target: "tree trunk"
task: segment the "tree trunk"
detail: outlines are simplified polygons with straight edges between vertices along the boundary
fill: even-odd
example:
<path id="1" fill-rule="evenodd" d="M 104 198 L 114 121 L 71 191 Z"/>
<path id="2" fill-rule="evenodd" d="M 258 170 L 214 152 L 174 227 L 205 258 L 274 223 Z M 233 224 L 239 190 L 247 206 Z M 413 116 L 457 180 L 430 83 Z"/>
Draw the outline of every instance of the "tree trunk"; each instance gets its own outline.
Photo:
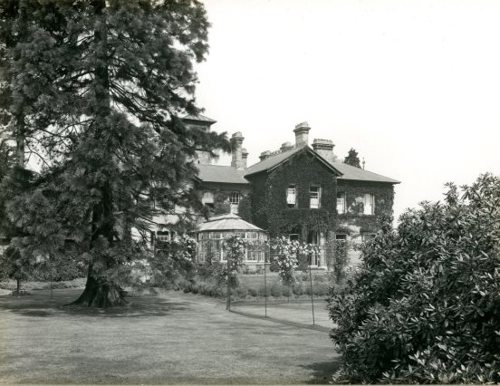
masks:
<path id="1" fill-rule="evenodd" d="M 84 305 L 90 307 L 105 308 L 113 306 L 125 305 L 127 302 L 125 299 L 125 292 L 116 284 L 107 282 L 101 279 L 97 279 L 93 276 L 92 267 L 90 265 L 85 289 L 78 299 L 68 305 Z"/>
<path id="2" fill-rule="evenodd" d="M 16 295 L 19 296 L 20 296 L 20 280 L 18 277 L 16 280 Z"/>
<path id="3" fill-rule="evenodd" d="M 104 158 L 90 159 L 96 170 L 105 173 L 109 162 L 112 146 L 106 134 L 109 129 L 106 122 L 111 112 L 109 91 L 110 85 L 108 68 L 107 23 L 105 10 L 106 6 L 106 0 L 92 0 L 92 4 L 96 16 L 100 21 L 94 35 L 98 61 L 94 70 L 95 96 L 94 117 L 96 121 L 94 139 L 106 149 Z M 92 211 L 92 225 L 91 248 L 95 247 L 101 237 L 106 239 L 111 248 L 114 242 L 115 219 L 113 213 L 114 200 L 113 191 L 110 180 L 112 176 L 108 175 L 105 180 L 97 182 L 95 188 L 101 191 L 101 201 L 95 205 Z M 103 277 L 101 272 L 96 272 L 90 263 L 85 290 L 73 304 L 81 304 L 94 307 L 108 307 L 125 304 L 124 293 L 120 286 Z M 104 251 L 100 257 L 105 263 L 105 270 L 113 269 L 119 263 Z"/>

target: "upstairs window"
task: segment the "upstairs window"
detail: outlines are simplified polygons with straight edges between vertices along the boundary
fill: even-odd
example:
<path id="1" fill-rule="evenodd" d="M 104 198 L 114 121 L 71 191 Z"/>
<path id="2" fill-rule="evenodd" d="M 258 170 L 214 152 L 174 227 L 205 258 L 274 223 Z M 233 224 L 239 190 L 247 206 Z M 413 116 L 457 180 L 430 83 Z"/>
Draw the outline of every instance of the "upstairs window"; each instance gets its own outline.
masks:
<path id="1" fill-rule="evenodd" d="M 287 191 L 287 206 L 290 208 L 295 208 L 297 205 L 297 189 L 295 184 L 292 184 L 288 186 Z"/>
<path id="2" fill-rule="evenodd" d="M 238 214 L 238 207 L 240 200 L 241 196 L 239 192 L 232 192 L 229 198 L 231 210 L 230 211 L 231 213 Z"/>
<path id="3" fill-rule="evenodd" d="M 345 192 L 338 192 L 337 195 L 337 206 L 336 204 L 338 214 L 342 214 L 346 213 L 346 196 Z"/>
<path id="4" fill-rule="evenodd" d="M 320 186 L 316 185 L 312 185 L 311 184 L 309 193 L 310 197 L 310 208 L 315 209 L 320 208 L 321 189 Z"/>
<path id="5" fill-rule="evenodd" d="M 203 191 L 202 202 L 204 204 L 214 204 L 214 193 L 210 191 L 205 191 L 204 193 Z"/>
<path id="6" fill-rule="evenodd" d="M 374 215 L 375 213 L 375 198 L 373 194 L 366 194 L 364 195 L 363 206 L 363 214 L 366 215 Z"/>

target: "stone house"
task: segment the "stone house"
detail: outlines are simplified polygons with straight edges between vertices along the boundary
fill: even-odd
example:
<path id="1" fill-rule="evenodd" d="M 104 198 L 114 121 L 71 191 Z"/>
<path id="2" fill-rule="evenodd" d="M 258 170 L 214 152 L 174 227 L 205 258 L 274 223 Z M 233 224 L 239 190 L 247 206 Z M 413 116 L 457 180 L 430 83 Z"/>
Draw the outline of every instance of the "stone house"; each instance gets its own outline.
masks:
<path id="1" fill-rule="evenodd" d="M 294 127 L 295 144 L 285 142 L 277 152 L 265 151 L 260 154 L 260 162 L 247 166 L 248 153 L 243 147 L 244 136 L 239 132 L 232 134 L 231 166 L 214 165 L 208 154 L 198 152 L 200 198 L 208 208 L 212 208 L 219 202 L 227 202 L 232 213 L 237 213 L 242 198 L 246 197 L 250 204 L 250 221 L 273 236 L 281 235 L 319 245 L 322 252 L 311 264 L 324 268 L 329 267 L 328 248 L 336 240 L 347 243 L 351 262 L 355 264 L 358 254 L 352 246 L 373 236 L 379 228 L 379 218 L 392 215 L 394 196 L 394 187 L 399 181 L 359 168 L 344 164 L 337 159 L 333 152 L 334 144 L 330 139 L 315 139 L 309 147 L 309 125 L 305 122 Z M 199 118 L 191 117 L 192 124 L 203 125 L 208 131 L 214 121 L 204 117 Z"/>

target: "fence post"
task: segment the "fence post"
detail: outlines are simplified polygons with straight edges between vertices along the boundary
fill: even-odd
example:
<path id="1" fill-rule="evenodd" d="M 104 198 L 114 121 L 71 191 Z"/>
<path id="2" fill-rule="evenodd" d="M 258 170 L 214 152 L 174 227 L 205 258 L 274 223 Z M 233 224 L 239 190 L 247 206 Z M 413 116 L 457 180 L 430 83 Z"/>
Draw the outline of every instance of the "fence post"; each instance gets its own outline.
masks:
<path id="1" fill-rule="evenodd" d="M 313 287 L 312 268 L 313 267 L 309 266 L 310 278 L 310 283 L 311 299 L 312 315 L 313 325 L 315 325 L 315 319 L 314 302 Z"/>
<path id="2" fill-rule="evenodd" d="M 264 291 L 265 291 L 264 296 L 265 314 L 266 319 L 267 317 L 267 271 L 267 262 L 266 253 L 264 253 Z"/>

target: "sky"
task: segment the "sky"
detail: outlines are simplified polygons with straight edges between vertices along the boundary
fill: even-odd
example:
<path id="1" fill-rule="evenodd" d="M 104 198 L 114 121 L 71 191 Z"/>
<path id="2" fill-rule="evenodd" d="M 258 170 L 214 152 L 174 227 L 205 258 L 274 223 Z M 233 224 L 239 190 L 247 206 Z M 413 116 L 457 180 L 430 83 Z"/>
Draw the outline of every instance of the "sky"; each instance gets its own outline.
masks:
<path id="1" fill-rule="evenodd" d="M 500 173 L 500 1 L 464 0 L 396 0 L 392 1 L 372 0 L 203 0 L 211 26 L 209 36 L 210 51 L 205 62 L 197 66 L 199 81 L 196 95 L 199 106 L 204 107 L 206 115 L 216 120 L 214 131 L 233 133 L 240 130 L 245 138 L 243 146 L 249 151 L 249 164 L 255 163 L 263 150 L 277 150 L 284 141 L 294 142 L 293 130 L 296 124 L 307 120 L 311 128 L 308 139 L 325 138 L 333 140 L 335 154 L 342 160 L 352 146 L 366 162 L 366 169 L 402 181 L 396 188 L 394 211 L 397 218 L 408 207 L 416 207 L 421 200 L 442 200 L 445 183 L 470 184 L 483 172 Z M 229 162 L 227 158 L 221 157 L 220 164 Z"/>

